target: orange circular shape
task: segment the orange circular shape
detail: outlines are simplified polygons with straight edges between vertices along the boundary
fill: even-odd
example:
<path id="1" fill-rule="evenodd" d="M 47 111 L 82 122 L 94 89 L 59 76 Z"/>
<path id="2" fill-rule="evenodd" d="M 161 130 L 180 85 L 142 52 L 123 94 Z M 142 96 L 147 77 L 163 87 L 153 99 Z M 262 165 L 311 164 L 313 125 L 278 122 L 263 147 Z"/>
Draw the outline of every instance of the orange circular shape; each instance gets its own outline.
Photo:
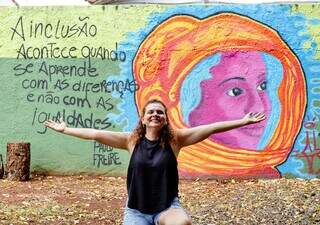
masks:
<path id="1" fill-rule="evenodd" d="M 255 177 L 276 177 L 281 176 L 275 167 L 284 162 L 289 154 L 300 129 L 306 105 L 306 86 L 303 72 L 299 61 L 277 32 L 269 27 L 247 17 L 232 13 L 221 13 L 202 20 L 186 15 L 172 17 L 162 23 L 149 34 L 140 46 L 133 63 L 133 74 L 140 87 L 135 96 L 136 104 L 139 112 L 149 99 L 156 98 L 164 102 L 168 108 L 168 114 L 173 128 L 184 128 L 188 127 L 183 120 L 180 99 L 180 89 L 185 78 L 198 63 L 205 58 L 219 52 L 226 51 L 259 51 L 267 53 L 277 58 L 283 66 L 283 78 L 278 89 L 278 94 L 281 107 L 279 122 L 269 142 L 262 151 L 227 147 L 207 139 L 194 145 L 183 148 L 178 157 L 180 173 L 185 176 L 234 177 L 242 178 Z"/>

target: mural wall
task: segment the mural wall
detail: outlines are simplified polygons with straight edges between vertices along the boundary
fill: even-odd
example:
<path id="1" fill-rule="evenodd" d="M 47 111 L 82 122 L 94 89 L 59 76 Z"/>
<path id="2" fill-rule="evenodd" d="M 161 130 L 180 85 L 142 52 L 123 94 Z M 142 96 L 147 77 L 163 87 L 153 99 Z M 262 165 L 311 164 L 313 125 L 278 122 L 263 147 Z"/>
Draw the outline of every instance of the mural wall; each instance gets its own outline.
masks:
<path id="1" fill-rule="evenodd" d="M 198 4 L 194 5 L 134 5 L 83 7 L 0 8 L 1 26 L 0 63 L 2 102 L 1 100 L 0 154 L 5 155 L 7 142 L 31 142 L 31 163 L 32 171 L 61 174 L 83 173 L 125 176 L 129 158 L 128 152 L 97 143 L 63 136 L 46 129 L 42 123 L 48 119 L 57 120 L 61 117 L 70 127 L 82 127 L 131 132 L 138 122 L 139 112 L 150 97 L 160 99 L 167 104 L 171 125 L 176 128 L 185 128 L 218 121 L 238 119 L 248 112 L 264 112 L 268 118 L 261 123 L 210 136 L 207 140 L 183 149 L 178 158 L 180 175 L 184 177 L 238 178 L 281 177 L 292 177 L 311 178 L 320 177 L 320 99 L 320 56 L 319 52 L 320 4 L 279 4 L 245 5 Z"/>

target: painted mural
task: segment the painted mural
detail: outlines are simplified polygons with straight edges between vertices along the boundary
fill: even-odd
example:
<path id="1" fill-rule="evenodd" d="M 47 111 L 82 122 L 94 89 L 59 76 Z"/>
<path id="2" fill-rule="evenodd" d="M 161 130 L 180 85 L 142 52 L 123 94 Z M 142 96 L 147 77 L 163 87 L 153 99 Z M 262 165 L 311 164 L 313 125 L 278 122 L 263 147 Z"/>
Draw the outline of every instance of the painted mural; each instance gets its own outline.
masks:
<path id="1" fill-rule="evenodd" d="M 185 128 L 218 121 L 237 119 L 249 112 L 264 112 L 268 118 L 261 123 L 213 135 L 204 141 L 183 149 L 178 158 L 180 175 L 184 177 L 237 178 L 266 178 L 289 177 L 312 178 L 320 176 L 319 124 L 320 114 L 320 60 L 317 31 L 320 26 L 320 4 L 254 5 L 231 5 L 211 4 L 207 5 L 158 6 L 154 5 L 131 5 L 95 7 L 73 7 L 73 15 L 68 15 L 70 8 L 20 8 L 0 8 L 2 39 L 0 50 L 1 80 L 3 85 L 1 91 L 5 99 L 1 104 L 3 123 L 1 141 L 2 145 L 14 141 L 29 141 L 32 146 L 32 170 L 48 173 L 84 173 L 116 175 L 125 175 L 129 157 L 127 152 L 99 144 L 63 137 L 49 131 L 41 124 L 46 120 L 63 118 L 71 127 L 87 127 L 120 131 L 132 131 L 137 124 L 139 113 L 145 102 L 152 98 L 160 99 L 167 104 L 172 127 Z M 0 153 L 5 155 L 5 149 L 1 148 Z"/>

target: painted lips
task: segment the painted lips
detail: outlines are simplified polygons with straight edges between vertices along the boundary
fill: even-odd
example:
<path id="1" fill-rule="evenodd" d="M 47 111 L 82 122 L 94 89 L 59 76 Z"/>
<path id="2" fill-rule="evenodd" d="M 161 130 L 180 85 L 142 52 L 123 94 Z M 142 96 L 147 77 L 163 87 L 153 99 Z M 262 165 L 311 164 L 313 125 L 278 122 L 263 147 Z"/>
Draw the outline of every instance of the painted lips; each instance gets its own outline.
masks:
<path id="1" fill-rule="evenodd" d="M 261 136 L 264 130 L 265 126 L 257 125 L 247 125 L 249 126 L 245 126 L 238 129 L 245 134 L 252 136 Z"/>

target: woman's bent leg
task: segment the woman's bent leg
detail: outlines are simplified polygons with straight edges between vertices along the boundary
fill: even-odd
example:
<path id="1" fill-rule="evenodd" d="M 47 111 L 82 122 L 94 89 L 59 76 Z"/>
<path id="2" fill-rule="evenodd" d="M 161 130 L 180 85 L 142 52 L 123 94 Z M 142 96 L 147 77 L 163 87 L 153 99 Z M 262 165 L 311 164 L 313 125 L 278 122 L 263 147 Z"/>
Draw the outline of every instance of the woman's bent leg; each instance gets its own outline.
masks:
<path id="1" fill-rule="evenodd" d="M 141 213 L 137 210 L 126 207 L 125 210 L 124 214 L 124 218 L 123 225 L 153 225 L 153 223 L 149 221 L 150 219 L 146 215 Z"/>
<path id="2" fill-rule="evenodd" d="M 179 208 L 171 208 L 162 213 L 161 214 L 159 218 L 159 225 L 191 225 L 191 219 L 183 209 Z"/>
<path id="3" fill-rule="evenodd" d="M 180 202 L 178 197 L 176 197 L 172 202 L 170 207 L 157 215 L 154 220 L 156 225 L 192 225 L 191 218 L 183 208 L 181 207 Z"/>

